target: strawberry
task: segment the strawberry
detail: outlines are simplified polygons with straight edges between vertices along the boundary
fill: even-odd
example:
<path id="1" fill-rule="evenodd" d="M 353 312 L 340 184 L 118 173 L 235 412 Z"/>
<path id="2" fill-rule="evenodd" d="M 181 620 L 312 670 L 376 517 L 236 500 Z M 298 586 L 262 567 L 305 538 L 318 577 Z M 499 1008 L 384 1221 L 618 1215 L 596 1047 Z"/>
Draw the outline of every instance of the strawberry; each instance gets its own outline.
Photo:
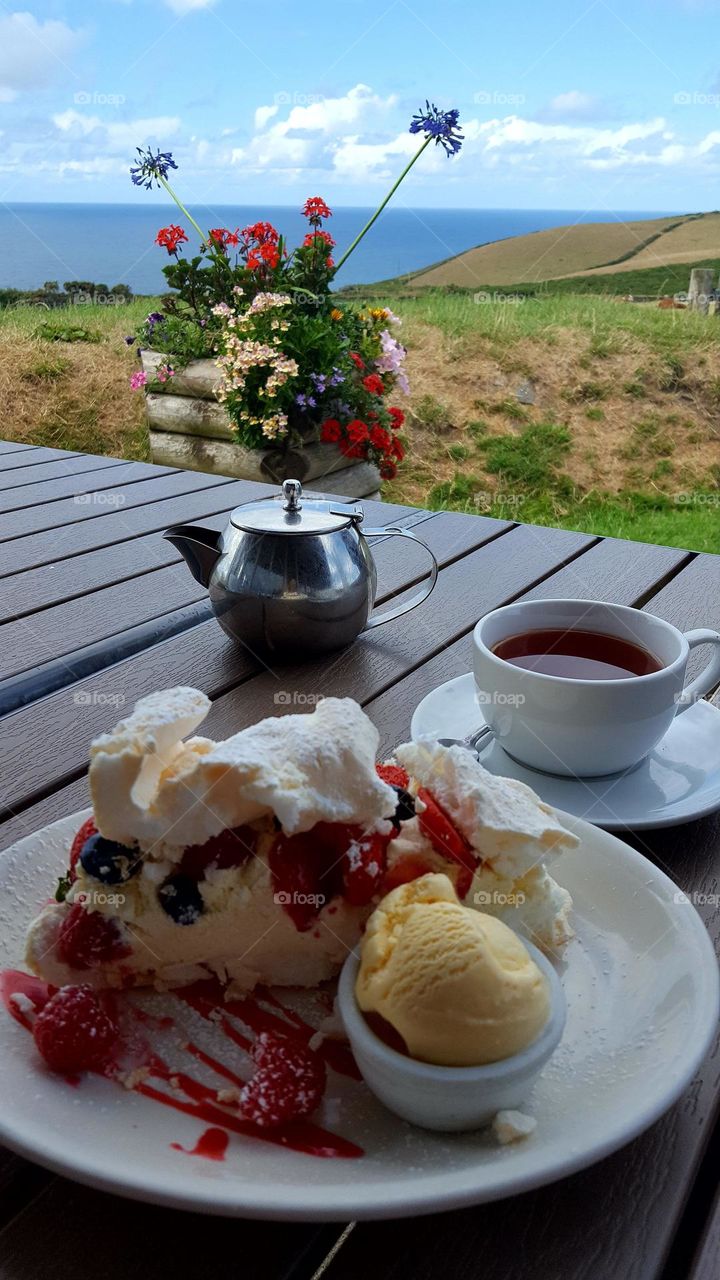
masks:
<path id="1" fill-rule="evenodd" d="M 345 899 L 352 905 L 367 905 L 378 892 L 379 893 L 386 867 L 386 855 L 389 838 L 373 832 L 365 835 L 359 834 L 353 839 L 343 854 L 343 891 Z"/>
<path id="2" fill-rule="evenodd" d="M 418 797 L 426 807 L 419 815 L 419 825 L 422 832 L 437 851 L 449 860 L 457 862 L 470 876 L 462 876 L 462 884 L 458 881 L 458 893 L 461 898 L 467 894 L 473 874 L 480 861 L 465 838 L 457 829 L 451 820 L 428 790 L 420 787 Z"/>
<path id="3" fill-rule="evenodd" d="M 75 969 L 90 969 L 106 963 L 117 961 L 131 954 L 132 948 L 124 941 L 118 924 L 112 919 L 104 916 L 98 912 L 88 912 L 81 903 L 72 905 L 61 925 L 56 944 L 56 953 L 59 961 Z"/>
<path id="4" fill-rule="evenodd" d="M 69 874 L 70 884 L 75 881 L 77 874 L 76 869 L 83 847 L 88 839 L 97 833 L 97 828 L 95 822 L 94 817 L 90 817 L 85 821 L 77 832 L 73 840 L 70 851 Z"/>
<path id="5" fill-rule="evenodd" d="M 32 1031 L 38 1049 L 51 1070 L 65 1074 L 88 1070 L 99 1070 L 108 1063 L 118 1037 L 118 1028 L 102 1007 L 95 992 L 89 986 L 65 986 L 55 993 L 37 1016 Z"/>
<path id="6" fill-rule="evenodd" d="M 342 856 L 350 841 L 349 828 L 343 824 L 333 824 L 321 822 L 309 831 L 291 837 L 280 831 L 269 853 L 268 861 L 272 877 L 275 899 L 284 909 L 301 932 L 308 931 L 325 904 L 342 891 Z"/>
<path id="7" fill-rule="evenodd" d="M 240 866 L 256 853 L 258 833 L 250 826 L 241 826 L 234 829 L 225 829 L 201 845 L 190 846 L 185 849 L 180 868 L 180 872 L 197 880 L 202 879 L 209 866 L 213 865 L 222 870 Z"/>
<path id="8" fill-rule="evenodd" d="M 409 776 L 406 770 L 400 766 L 386 763 L 386 764 L 376 764 L 376 771 L 381 780 L 391 786 L 402 789 L 407 789 L 409 782 Z"/>
<path id="9" fill-rule="evenodd" d="M 325 1064 L 319 1055 L 298 1042 L 272 1032 L 262 1032 L 254 1043 L 251 1054 L 256 1070 L 250 1081 L 243 1087 L 239 1102 L 241 1117 L 261 1128 L 275 1127 L 311 1114 L 319 1104 L 324 1093 L 326 1081 Z"/>

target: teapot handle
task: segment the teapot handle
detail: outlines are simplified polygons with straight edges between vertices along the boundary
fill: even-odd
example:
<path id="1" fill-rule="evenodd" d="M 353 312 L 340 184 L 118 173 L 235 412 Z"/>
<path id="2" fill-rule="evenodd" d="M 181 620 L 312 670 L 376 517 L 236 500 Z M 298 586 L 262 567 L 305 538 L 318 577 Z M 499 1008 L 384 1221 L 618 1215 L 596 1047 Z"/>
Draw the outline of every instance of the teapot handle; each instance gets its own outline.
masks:
<path id="1" fill-rule="evenodd" d="M 362 531 L 365 537 L 392 536 L 399 536 L 410 539 L 424 549 L 432 559 L 432 567 L 429 577 L 419 591 L 407 601 L 376 616 L 372 615 L 366 624 L 365 631 L 397 618 L 408 612 L 427 599 L 434 587 L 438 577 L 438 565 L 436 557 L 429 547 L 408 529 L 387 527 L 370 529 L 364 527 Z"/>

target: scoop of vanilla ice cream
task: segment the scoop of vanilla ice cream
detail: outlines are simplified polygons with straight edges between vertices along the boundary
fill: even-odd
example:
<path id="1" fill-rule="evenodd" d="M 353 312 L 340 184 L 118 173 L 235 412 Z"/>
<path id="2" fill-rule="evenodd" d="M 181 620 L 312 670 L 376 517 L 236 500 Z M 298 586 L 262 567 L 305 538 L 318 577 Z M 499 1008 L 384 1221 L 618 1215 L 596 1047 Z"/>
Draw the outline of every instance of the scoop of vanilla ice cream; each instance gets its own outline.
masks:
<path id="1" fill-rule="evenodd" d="M 381 1015 L 402 1037 L 412 1057 L 434 1064 L 459 1067 L 480 1065 L 507 1058 L 528 1046 L 541 1032 L 550 1014 L 550 995 L 546 980 L 519 937 L 501 920 L 462 906 L 447 875 L 429 874 L 392 890 L 380 903 L 369 919 L 363 941 L 355 995 L 362 1011 Z"/>
<path id="2" fill-rule="evenodd" d="M 139 843 L 150 855 L 174 859 L 173 849 L 204 843 L 223 829 L 239 827 L 271 812 L 289 835 L 308 830 L 321 821 L 356 824 L 366 830 L 376 827 L 395 812 L 397 794 L 376 775 L 375 763 L 379 734 L 355 700 L 328 698 L 318 703 L 313 713 L 267 718 L 218 743 L 198 736 L 182 741 L 206 716 L 211 704 L 204 694 L 191 688 L 179 687 L 150 695 L 137 703 L 132 714 L 92 744 L 89 778 L 96 824 L 103 835 L 124 844 Z"/>

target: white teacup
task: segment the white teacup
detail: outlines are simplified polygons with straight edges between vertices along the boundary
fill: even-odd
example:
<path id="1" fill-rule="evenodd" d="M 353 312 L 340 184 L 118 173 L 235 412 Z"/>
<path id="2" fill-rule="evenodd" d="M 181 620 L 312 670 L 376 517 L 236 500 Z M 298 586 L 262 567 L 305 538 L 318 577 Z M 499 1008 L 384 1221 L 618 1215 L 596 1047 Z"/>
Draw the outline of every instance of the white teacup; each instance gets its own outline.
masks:
<path id="1" fill-rule="evenodd" d="M 520 602 L 494 610 L 479 621 L 474 630 L 474 672 L 479 704 L 500 745 L 519 762 L 549 773 L 579 776 L 605 775 L 627 770 L 640 762 L 664 736 L 676 716 L 720 683 L 720 632 L 702 628 L 683 634 L 671 624 L 651 614 L 625 606 L 583 600 L 563 599 Z M 615 679 L 580 679 L 546 674 L 514 665 L 492 652 L 504 640 L 530 631 L 571 628 L 619 637 L 647 651 L 661 664 L 659 671 Z M 716 648 L 704 671 L 686 686 L 685 677 L 690 650 L 706 643 Z"/>

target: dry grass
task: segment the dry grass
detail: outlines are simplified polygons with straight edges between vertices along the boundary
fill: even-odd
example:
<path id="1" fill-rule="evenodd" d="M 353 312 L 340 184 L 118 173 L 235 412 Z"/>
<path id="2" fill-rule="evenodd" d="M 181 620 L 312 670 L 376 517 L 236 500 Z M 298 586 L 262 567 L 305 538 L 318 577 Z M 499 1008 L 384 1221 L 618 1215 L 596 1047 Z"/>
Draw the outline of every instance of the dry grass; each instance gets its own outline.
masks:
<path id="1" fill-rule="evenodd" d="M 407 423 L 408 458 L 391 490 L 392 500 L 422 505 L 431 489 L 461 473 L 475 476 L 479 488 L 492 493 L 499 487 L 496 478 L 485 471 L 483 443 L 488 436 L 519 435 L 528 425 L 555 422 L 569 429 L 572 444 L 561 469 L 581 492 L 672 491 L 706 486 L 713 466 L 720 466 L 719 383 L 712 373 L 713 360 L 702 347 L 683 350 L 681 359 L 669 357 L 632 334 L 617 334 L 614 343 L 570 327 L 552 331 L 550 344 L 540 336 L 519 336 L 510 344 L 493 342 L 483 335 L 448 336 L 435 326 L 411 319 L 405 333 L 412 390 Z M 533 386 L 534 404 L 522 405 L 517 393 L 528 380 Z"/>
<path id="2" fill-rule="evenodd" d="M 634 270 L 640 270 L 679 263 L 692 263 L 716 258 L 720 239 L 720 213 L 704 214 L 701 218 L 688 220 L 664 233 L 658 240 L 640 249 L 629 258 L 621 263 L 612 263 L 587 271 L 575 270 L 571 275 L 605 275 Z"/>
<path id="3" fill-rule="evenodd" d="M 592 269 L 634 253 L 649 239 L 678 222 L 677 216 L 659 219 L 624 223 L 579 224 L 549 229 L 528 235 L 510 238 L 469 250 L 448 261 L 413 276 L 413 285 L 444 286 L 451 284 L 468 288 L 479 288 L 485 285 L 504 285 L 551 280 L 566 276 L 591 273 Z M 688 224 L 695 228 L 698 244 L 691 256 L 715 256 L 717 245 L 717 229 L 714 225 L 703 231 L 706 217 Z M 658 251 L 644 265 L 658 266 L 663 260 L 657 241 L 644 252 Z M 705 247 L 699 254 L 700 243 Z M 661 238 L 664 247 L 665 234 Z"/>
<path id="4" fill-rule="evenodd" d="M 29 308 L 17 313 L 5 313 L 0 328 L 0 398 L 7 411 L 2 429 L 3 437 L 16 441 L 132 459 L 148 460 L 149 452 L 142 396 L 130 394 L 127 381 L 136 364 L 123 339 L 137 319 L 129 307 L 114 313 L 96 307 L 88 319 L 89 308 L 74 308 L 62 313 L 64 320 L 72 310 L 69 322 L 83 324 L 101 336 L 99 343 L 47 341 L 34 335 L 36 328 L 45 321 L 55 322 L 55 317 Z M 145 301 L 140 309 L 143 315 L 148 308 Z"/>

